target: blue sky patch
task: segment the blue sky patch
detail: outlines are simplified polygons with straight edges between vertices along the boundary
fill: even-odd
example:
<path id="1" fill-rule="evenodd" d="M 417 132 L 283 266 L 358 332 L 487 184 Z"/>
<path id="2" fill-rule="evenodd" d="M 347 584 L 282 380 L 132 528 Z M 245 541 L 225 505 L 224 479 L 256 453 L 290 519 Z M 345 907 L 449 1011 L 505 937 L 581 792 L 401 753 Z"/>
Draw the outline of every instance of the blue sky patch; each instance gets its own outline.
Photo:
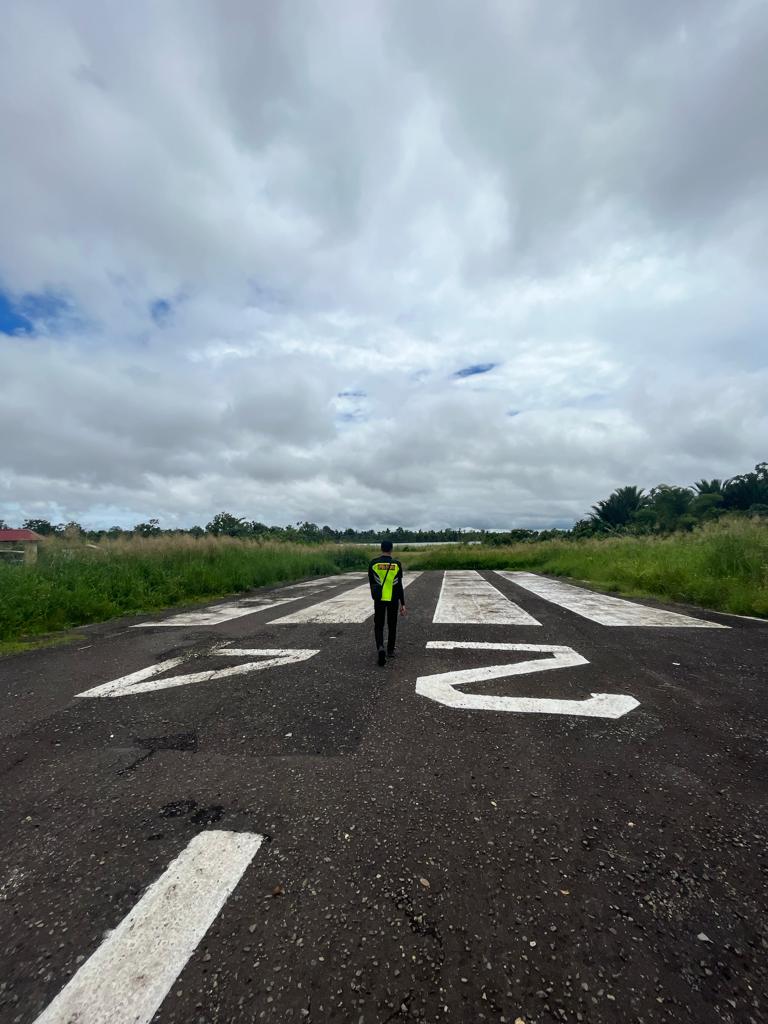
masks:
<path id="1" fill-rule="evenodd" d="M 490 363 L 484 363 L 474 364 L 460 369 L 453 374 L 453 378 L 463 378 L 483 374 L 489 372 L 500 364 L 492 362 Z"/>
<path id="2" fill-rule="evenodd" d="M 7 292 L 0 291 L 0 332 L 9 335 L 29 335 L 41 329 L 52 332 L 66 325 L 71 325 L 73 321 L 73 306 L 66 298 L 53 292 L 28 293 L 14 300 Z"/>
<path id="3" fill-rule="evenodd" d="M 72 315 L 71 305 L 63 296 L 50 292 L 43 293 L 29 293 L 23 296 L 18 303 L 18 307 L 22 314 L 31 321 L 41 321 L 50 326 L 63 317 Z"/>
<path id="4" fill-rule="evenodd" d="M 367 393 L 363 390 L 344 390 L 337 393 L 337 398 L 360 398 L 367 397 Z"/>
<path id="5" fill-rule="evenodd" d="M 18 306 L 12 302 L 4 292 L 0 291 L 0 333 L 11 335 L 28 334 L 32 332 L 33 326 L 30 320 L 20 312 Z"/>
<path id="6" fill-rule="evenodd" d="M 164 326 L 169 321 L 172 311 L 172 305 L 167 299 L 158 299 L 150 304 L 150 313 L 153 320 L 158 326 Z"/>

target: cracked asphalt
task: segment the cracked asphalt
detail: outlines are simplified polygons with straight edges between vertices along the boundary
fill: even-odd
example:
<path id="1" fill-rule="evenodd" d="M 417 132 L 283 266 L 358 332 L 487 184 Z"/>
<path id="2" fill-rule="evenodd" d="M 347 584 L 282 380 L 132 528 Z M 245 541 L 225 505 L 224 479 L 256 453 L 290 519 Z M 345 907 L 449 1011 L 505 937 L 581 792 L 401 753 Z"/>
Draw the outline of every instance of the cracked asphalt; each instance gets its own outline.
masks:
<path id="1" fill-rule="evenodd" d="M 382 669 L 375 662 L 371 623 L 272 625 L 275 619 L 360 583 L 338 581 L 293 603 L 211 626 L 133 629 L 136 618 L 82 629 L 82 643 L 7 657 L 0 666 L 0 1022 L 31 1024 L 188 843 L 205 828 L 259 833 L 266 839 L 152 1019 L 157 1024 L 256 1021 L 356 1022 L 416 1021 L 758 1024 L 768 1022 L 768 856 L 766 840 L 767 624 L 684 608 L 679 610 L 728 625 L 730 630 L 606 627 L 579 617 L 492 574 L 481 574 L 540 621 L 542 626 L 433 625 L 442 572 L 427 572 L 411 584 L 396 657 Z M 500 662 L 498 651 L 427 650 L 429 639 L 570 645 L 588 665 L 474 684 L 464 690 L 488 694 L 581 699 L 594 692 L 631 694 L 640 705 L 617 720 L 448 708 L 414 692 L 417 676 Z M 211 653 L 221 644 L 250 649 L 316 649 L 319 653 L 299 663 L 122 697 L 78 698 L 78 693 L 167 659 L 184 658 L 179 674 L 243 662 Z"/>

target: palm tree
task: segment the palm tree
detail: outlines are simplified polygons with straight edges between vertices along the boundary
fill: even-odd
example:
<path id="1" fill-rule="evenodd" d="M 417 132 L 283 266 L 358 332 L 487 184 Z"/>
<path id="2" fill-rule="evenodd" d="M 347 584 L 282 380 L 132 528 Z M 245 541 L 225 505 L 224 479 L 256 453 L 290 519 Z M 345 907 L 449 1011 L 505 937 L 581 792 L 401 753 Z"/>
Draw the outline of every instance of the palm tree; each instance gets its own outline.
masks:
<path id="1" fill-rule="evenodd" d="M 627 525 L 631 522 L 634 515 L 647 504 L 648 499 L 643 490 L 634 485 L 627 485 L 616 490 L 606 499 L 599 501 L 593 506 L 589 517 L 593 523 L 605 529 L 617 529 Z"/>
<path id="2" fill-rule="evenodd" d="M 709 480 L 703 479 L 694 483 L 693 487 L 699 495 L 706 494 L 722 494 L 724 489 L 728 482 L 715 478 Z"/>
<path id="3" fill-rule="evenodd" d="M 745 473 L 728 480 L 724 485 L 724 495 L 726 508 L 742 511 L 746 511 L 756 504 L 768 504 L 768 463 L 763 462 L 756 465 L 754 472 Z"/>
<path id="4" fill-rule="evenodd" d="M 689 514 L 693 497 L 691 489 L 674 485 L 661 484 L 652 489 L 650 496 L 650 508 L 653 514 L 655 529 L 665 532 L 671 532 L 679 528 L 689 528 L 694 524 Z"/>

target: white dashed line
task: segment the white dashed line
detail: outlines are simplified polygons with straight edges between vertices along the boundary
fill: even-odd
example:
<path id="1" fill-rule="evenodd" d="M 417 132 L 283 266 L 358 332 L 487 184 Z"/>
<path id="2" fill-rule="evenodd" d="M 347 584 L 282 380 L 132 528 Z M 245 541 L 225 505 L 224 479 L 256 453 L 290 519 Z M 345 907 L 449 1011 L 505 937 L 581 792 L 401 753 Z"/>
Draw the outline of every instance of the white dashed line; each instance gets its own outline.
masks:
<path id="1" fill-rule="evenodd" d="M 151 1020 L 193 952 L 211 925 L 261 845 L 263 837 L 256 834 L 221 831 L 206 831 L 197 835 L 151 886 L 133 909 L 107 937 L 37 1020 L 34 1024 L 146 1024 Z"/>
<path id="2" fill-rule="evenodd" d="M 527 625 L 540 626 L 539 622 L 519 606 L 508 599 L 504 594 L 473 570 L 445 571 L 433 622 L 439 624 Z"/>
<path id="3" fill-rule="evenodd" d="M 727 629 L 731 627 L 681 614 L 638 604 L 628 600 L 597 593 L 527 572 L 496 570 L 498 575 L 550 602 L 590 620 L 606 626 L 673 627 Z"/>

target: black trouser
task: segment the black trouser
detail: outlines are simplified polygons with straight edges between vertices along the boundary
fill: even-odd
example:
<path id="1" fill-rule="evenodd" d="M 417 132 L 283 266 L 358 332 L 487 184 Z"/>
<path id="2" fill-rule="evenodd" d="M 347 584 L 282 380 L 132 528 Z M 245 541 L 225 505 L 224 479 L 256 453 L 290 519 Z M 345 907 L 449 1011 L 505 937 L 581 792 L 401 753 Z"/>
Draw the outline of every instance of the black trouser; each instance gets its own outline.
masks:
<path id="1" fill-rule="evenodd" d="M 388 640 L 387 647 L 389 652 L 393 651 L 395 647 L 399 601 L 392 601 L 386 602 L 374 599 L 374 636 L 377 649 L 384 647 L 384 623 L 386 615 L 388 629 Z"/>

